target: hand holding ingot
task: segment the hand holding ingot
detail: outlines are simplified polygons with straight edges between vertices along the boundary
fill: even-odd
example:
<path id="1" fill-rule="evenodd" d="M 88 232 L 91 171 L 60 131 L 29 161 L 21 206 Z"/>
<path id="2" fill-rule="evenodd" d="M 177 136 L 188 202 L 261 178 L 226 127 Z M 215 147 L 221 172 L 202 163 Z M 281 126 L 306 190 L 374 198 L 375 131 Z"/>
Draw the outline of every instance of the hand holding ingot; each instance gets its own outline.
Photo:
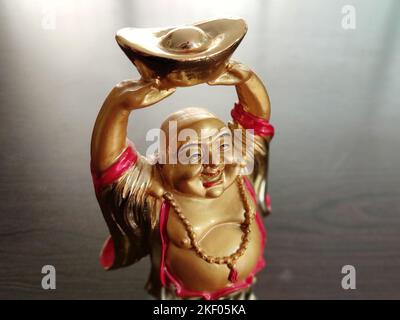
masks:
<path id="1" fill-rule="evenodd" d="M 207 82 L 210 85 L 238 85 L 245 82 L 252 76 L 253 72 L 249 68 L 238 62 L 231 60 L 226 66 L 222 73 L 215 79 Z"/>
<path id="2" fill-rule="evenodd" d="M 126 80 L 121 82 L 116 86 L 114 87 L 106 101 L 110 101 L 114 104 L 122 107 L 129 111 L 146 107 L 158 102 L 175 92 L 175 88 L 167 88 L 157 79 L 145 81 L 141 79 L 139 80 Z"/>

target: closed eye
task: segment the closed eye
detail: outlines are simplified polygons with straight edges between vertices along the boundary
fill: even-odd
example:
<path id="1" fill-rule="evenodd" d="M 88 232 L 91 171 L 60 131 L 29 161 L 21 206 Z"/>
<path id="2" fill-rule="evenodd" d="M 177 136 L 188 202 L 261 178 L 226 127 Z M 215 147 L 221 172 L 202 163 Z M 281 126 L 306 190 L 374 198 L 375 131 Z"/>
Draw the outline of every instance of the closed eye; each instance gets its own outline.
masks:
<path id="1" fill-rule="evenodd" d="M 189 158 L 189 162 L 192 163 L 197 163 L 201 158 L 201 154 L 199 153 L 196 153 L 192 154 Z"/>

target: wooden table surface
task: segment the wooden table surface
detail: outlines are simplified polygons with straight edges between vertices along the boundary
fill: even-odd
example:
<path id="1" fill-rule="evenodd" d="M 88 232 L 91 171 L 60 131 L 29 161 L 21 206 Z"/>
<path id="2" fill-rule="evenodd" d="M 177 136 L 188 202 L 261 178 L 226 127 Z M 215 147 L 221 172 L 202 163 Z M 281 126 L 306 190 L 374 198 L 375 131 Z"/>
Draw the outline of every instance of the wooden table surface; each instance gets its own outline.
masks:
<path id="1" fill-rule="evenodd" d="M 272 121 L 277 131 L 271 147 L 270 180 L 273 214 L 264 222 L 268 231 L 267 267 L 259 276 L 255 291 L 260 299 L 341 299 L 400 298 L 400 98 L 400 2 L 395 0 L 373 1 L 351 1 L 356 13 L 356 29 L 342 29 L 343 9 L 348 1 L 209 1 L 120 1 L 53 1 L 3 0 L 0 4 L 0 147 L 0 298 L 47 299 L 135 299 L 147 297 L 144 286 L 149 270 L 148 258 L 124 270 L 104 273 L 98 262 L 98 252 L 107 234 L 107 230 L 94 195 L 89 169 L 89 148 L 91 131 L 98 111 L 109 90 L 120 80 L 139 77 L 137 72 L 115 43 L 114 34 L 120 28 L 128 26 L 144 27 L 178 25 L 217 16 L 232 15 L 245 17 L 249 27 L 247 35 L 233 57 L 257 72 L 268 88 L 272 103 Z M 210 88 L 204 85 L 180 90 L 157 106 L 136 112 L 130 120 L 129 135 L 142 153 L 150 143 L 145 141 L 146 130 L 158 127 L 163 119 L 171 112 L 187 106 L 205 106 L 227 121 L 236 96 L 232 87 Z M 54 265 L 57 272 L 57 289 L 48 291 L 41 289 L 42 265 Z M 356 267 L 356 290 L 343 290 L 341 269 L 345 264 Z"/>

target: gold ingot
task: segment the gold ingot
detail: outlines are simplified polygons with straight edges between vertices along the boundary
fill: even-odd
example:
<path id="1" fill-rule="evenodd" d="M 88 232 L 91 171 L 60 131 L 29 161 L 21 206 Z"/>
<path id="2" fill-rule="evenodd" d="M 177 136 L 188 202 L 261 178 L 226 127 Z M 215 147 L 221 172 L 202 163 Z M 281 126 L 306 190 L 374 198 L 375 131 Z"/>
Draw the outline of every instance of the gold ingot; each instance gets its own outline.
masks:
<path id="1" fill-rule="evenodd" d="M 247 26 L 244 20 L 239 18 L 225 18 L 205 21 L 188 26 L 171 27 L 162 29 L 146 28 L 125 28 L 118 31 L 116 35 L 116 39 L 119 45 L 138 70 L 144 80 L 150 80 L 157 79 L 161 80 L 170 87 L 183 86 L 192 86 L 213 79 L 223 71 L 229 59 L 247 32 Z"/>

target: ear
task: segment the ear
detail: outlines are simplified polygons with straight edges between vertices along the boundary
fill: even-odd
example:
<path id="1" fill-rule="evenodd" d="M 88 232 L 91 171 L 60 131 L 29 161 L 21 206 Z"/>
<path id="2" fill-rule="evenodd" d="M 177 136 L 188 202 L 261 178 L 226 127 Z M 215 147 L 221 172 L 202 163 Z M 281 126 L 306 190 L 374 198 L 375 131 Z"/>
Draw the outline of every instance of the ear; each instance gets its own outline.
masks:
<path id="1" fill-rule="evenodd" d="M 163 186 L 161 173 L 163 165 L 164 164 L 160 164 L 156 163 L 158 164 L 153 165 L 153 170 L 152 177 L 149 189 L 148 190 L 149 195 L 150 195 L 156 198 L 162 198 L 163 194 L 164 194 L 165 190 Z"/>
<path id="2" fill-rule="evenodd" d="M 253 156 L 252 147 L 254 147 L 254 140 L 247 141 L 247 136 L 248 134 L 245 129 L 238 125 L 230 123 L 228 125 L 232 133 L 233 141 L 233 153 L 234 151 L 233 157 L 235 162 L 242 168 L 247 166 L 249 160 L 252 160 Z M 250 143 L 250 145 L 247 144 Z"/>

